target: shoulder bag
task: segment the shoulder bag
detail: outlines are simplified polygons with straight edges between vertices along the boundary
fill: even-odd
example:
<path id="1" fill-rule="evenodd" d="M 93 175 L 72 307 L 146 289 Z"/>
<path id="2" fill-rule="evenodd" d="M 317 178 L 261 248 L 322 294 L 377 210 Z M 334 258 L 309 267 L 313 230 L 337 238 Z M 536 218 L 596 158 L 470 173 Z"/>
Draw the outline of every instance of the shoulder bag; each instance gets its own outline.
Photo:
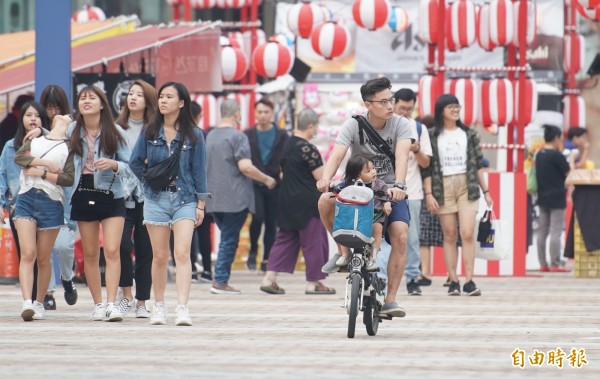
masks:
<path id="1" fill-rule="evenodd" d="M 179 170 L 179 160 L 181 151 L 185 141 L 181 141 L 176 151 L 164 160 L 150 167 L 146 165 L 142 174 L 143 179 L 149 184 L 152 189 L 159 191 L 169 186 L 177 177 Z"/>

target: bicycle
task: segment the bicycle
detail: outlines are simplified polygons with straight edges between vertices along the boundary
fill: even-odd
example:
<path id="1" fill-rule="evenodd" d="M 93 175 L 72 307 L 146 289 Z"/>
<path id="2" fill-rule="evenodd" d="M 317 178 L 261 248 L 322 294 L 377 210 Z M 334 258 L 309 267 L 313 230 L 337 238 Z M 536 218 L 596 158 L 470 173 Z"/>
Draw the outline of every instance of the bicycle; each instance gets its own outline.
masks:
<path id="1" fill-rule="evenodd" d="M 347 269 L 349 273 L 347 277 L 346 291 L 344 307 L 347 311 L 349 317 L 347 333 L 347 338 L 355 338 L 356 321 L 359 311 L 363 311 L 363 320 L 368 336 L 376 336 L 379 324 L 384 320 L 390 320 L 393 318 L 386 314 L 381 314 L 382 303 L 377 296 L 384 296 L 384 292 L 386 285 L 385 281 L 377 276 L 378 269 L 375 271 L 368 271 L 367 266 L 371 257 L 371 247 L 373 239 L 370 237 L 368 242 L 363 240 L 351 244 L 343 241 L 345 240 L 337 237 L 336 241 L 350 250 L 352 254 L 349 265 L 341 270 Z M 373 198 L 385 201 L 390 201 L 385 192 L 381 191 L 376 191 Z M 335 197 L 339 200 L 340 189 L 336 187 L 333 192 Z M 357 205 L 368 205 L 368 203 L 362 202 L 356 202 Z M 372 200 L 371 202 L 370 212 L 372 220 Z M 336 210 L 336 217 L 338 213 Z"/>

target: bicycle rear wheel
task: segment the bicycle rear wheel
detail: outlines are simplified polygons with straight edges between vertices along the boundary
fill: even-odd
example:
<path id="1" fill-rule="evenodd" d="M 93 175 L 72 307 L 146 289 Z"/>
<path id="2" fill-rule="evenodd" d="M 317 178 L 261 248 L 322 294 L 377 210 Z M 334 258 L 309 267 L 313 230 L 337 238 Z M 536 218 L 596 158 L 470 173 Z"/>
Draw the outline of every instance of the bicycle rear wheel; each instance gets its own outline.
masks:
<path id="1" fill-rule="evenodd" d="M 355 332 L 356 322 L 357 314 L 358 316 L 359 297 L 362 296 L 362 277 L 359 273 L 355 272 L 350 275 L 351 291 L 350 301 L 349 306 L 349 316 L 347 336 L 349 338 L 354 338 Z"/>

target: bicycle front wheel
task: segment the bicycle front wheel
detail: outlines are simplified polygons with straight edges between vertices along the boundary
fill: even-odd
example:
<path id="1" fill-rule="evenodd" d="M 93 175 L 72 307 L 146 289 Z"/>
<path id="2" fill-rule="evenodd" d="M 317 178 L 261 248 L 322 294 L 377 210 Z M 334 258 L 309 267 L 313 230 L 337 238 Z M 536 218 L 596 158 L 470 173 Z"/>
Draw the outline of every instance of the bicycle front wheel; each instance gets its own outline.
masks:
<path id="1" fill-rule="evenodd" d="M 359 301 L 359 297 L 362 296 L 362 277 L 359 273 L 354 273 L 350 274 L 351 292 L 349 307 L 349 316 L 347 336 L 349 338 L 354 338 L 355 332 L 356 323 L 356 319 L 358 314 Z"/>

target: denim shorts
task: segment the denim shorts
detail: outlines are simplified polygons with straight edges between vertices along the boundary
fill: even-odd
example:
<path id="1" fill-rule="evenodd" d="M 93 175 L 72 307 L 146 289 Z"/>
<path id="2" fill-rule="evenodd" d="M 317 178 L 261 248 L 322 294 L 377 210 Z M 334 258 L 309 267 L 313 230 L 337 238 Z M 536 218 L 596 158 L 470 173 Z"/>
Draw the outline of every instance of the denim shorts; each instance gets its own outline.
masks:
<path id="1" fill-rule="evenodd" d="M 65 225 L 64 220 L 64 211 L 63 204 L 59 201 L 52 200 L 43 190 L 33 188 L 26 192 L 17 196 L 16 204 L 13 216 L 13 220 L 20 218 L 31 220 L 37 223 L 37 230 L 44 230 L 57 229 Z"/>
<path id="2" fill-rule="evenodd" d="M 144 216 L 144 224 L 147 225 L 173 226 L 176 222 L 184 219 L 188 219 L 196 222 L 196 209 L 197 203 L 195 202 L 182 203 L 182 200 L 176 192 L 162 191 L 157 201 L 153 200 L 149 197 L 146 197 L 143 210 Z"/>
<path id="3" fill-rule="evenodd" d="M 400 221 L 410 225 L 410 213 L 408 205 L 407 200 L 400 200 L 396 204 L 392 204 L 392 210 L 388 218 L 388 228 L 392 222 L 396 221 Z M 389 238 L 386 231 L 384 231 L 384 235 L 386 242 L 390 243 Z"/>

